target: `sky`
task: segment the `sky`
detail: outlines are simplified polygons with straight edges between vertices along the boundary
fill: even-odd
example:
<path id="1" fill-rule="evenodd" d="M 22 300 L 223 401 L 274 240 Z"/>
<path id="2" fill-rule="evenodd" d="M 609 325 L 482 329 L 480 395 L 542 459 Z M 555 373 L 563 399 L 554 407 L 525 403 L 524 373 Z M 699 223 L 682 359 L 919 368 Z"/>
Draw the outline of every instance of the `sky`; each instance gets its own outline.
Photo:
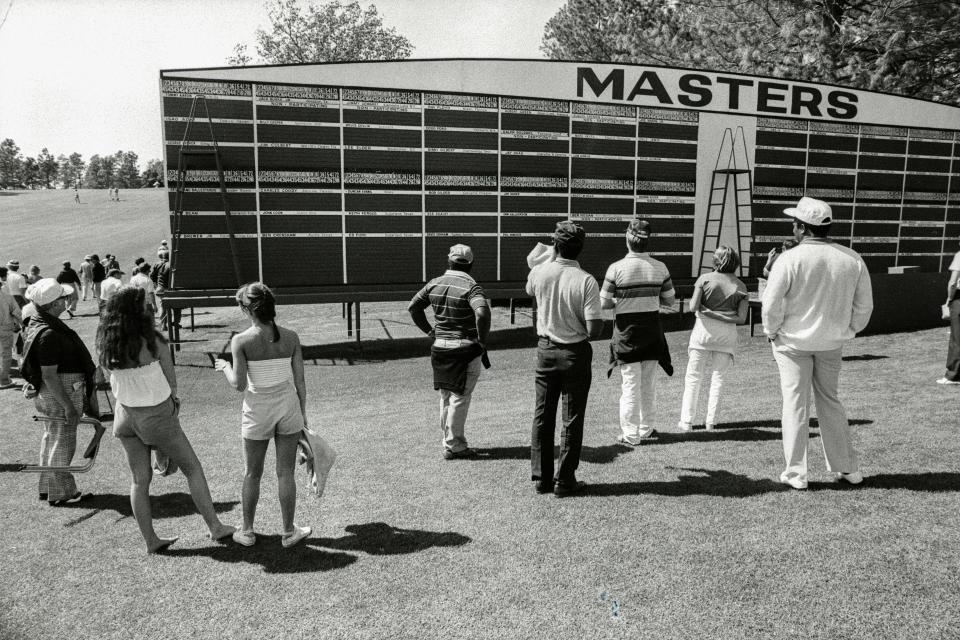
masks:
<path id="1" fill-rule="evenodd" d="M 255 31 L 268 25 L 264 0 L 0 0 L 0 42 L 0 139 L 13 138 L 25 156 L 36 156 L 44 146 L 55 156 L 79 151 L 85 160 L 94 154 L 111 154 L 119 150 L 137 152 L 141 162 L 162 156 L 159 86 L 160 69 L 223 66 L 238 42 L 248 43 L 248 54 L 255 56 Z M 544 25 L 562 6 L 565 0 L 373 0 L 386 26 L 393 27 L 414 44 L 413 58 L 470 57 L 543 58 L 540 48 Z M 371 0 L 361 0 L 361 7 L 369 6 Z"/>

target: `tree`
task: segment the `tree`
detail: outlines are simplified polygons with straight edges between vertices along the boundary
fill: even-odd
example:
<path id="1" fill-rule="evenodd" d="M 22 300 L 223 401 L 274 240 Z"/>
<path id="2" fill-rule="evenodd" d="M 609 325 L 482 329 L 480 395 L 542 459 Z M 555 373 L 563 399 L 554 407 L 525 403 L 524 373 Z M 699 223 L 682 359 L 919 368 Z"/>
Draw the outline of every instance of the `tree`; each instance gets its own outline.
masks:
<path id="1" fill-rule="evenodd" d="M 129 151 L 124 152 L 118 151 L 114 156 L 117 167 L 114 185 L 118 187 L 129 188 L 138 188 L 140 185 L 138 165 L 138 156 L 135 152 Z"/>
<path id="2" fill-rule="evenodd" d="M 40 175 L 39 166 L 36 159 L 32 157 L 26 157 L 21 164 L 20 184 L 29 189 L 36 189 L 40 184 Z"/>
<path id="3" fill-rule="evenodd" d="M 916 2 L 905 0 L 742 0 L 736 3 L 719 0 L 570 0 L 546 25 L 541 49 L 551 58 L 665 64 L 788 78 L 813 82 L 835 83 L 862 89 L 880 90 L 960 105 L 960 2 Z"/>
<path id="4" fill-rule="evenodd" d="M 61 154 L 57 159 L 59 166 L 59 174 L 58 178 L 63 188 L 73 188 L 83 181 L 85 165 L 81 154 L 74 152 L 68 158 Z"/>
<path id="5" fill-rule="evenodd" d="M 105 155 L 100 157 L 100 161 L 98 171 L 98 183 L 101 188 L 111 188 L 115 186 L 115 177 L 117 163 L 115 155 Z"/>
<path id="6" fill-rule="evenodd" d="M 20 187 L 22 159 L 20 153 L 20 149 L 12 139 L 8 138 L 0 142 L 0 188 L 13 187 Z"/>
<path id="7" fill-rule="evenodd" d="M 49 152 L 47 148 L 43 148 L 38 156 L 37 160 L 39 175 L 39 181 L 42 187 L 50 189 L 57 178 L 59 163 Z"/>
<path id="8" fill-rule="evenodd" d="M 87 164 L 84 179 L 84 185 L 88 188 L 105 188 L 107 185 L 100 183 L 101 169 L 101 157 L 95 153 L 89 160 Z"/>
<path id="9" fill-rule="evenodd" d="M 363 10 L 357 0 L 344 4 L 337 0 L 322 3 L 318 6 L 310 3 L 302 13 L 297 0 L 274 0 L 268 9 L 271 30 L 256 29 L 257 53 L 265 63 L 280 64 L 364 60 L 403 59 L 409 57 L 413 48 L 411 43 L 393 28 L 385 28 L 374 4 Z M 237 44 L 227 63 L 234 65 L 243 65 L 251 61 L 244 44 Z"/>
<path id="10" fill-rule="evenodd" d="M 140 177 L 140 187 L 152 187 L 159 184 L 161 186 L 165 184 L 163 173 L 164 171 L 163 161 L 159 159 L 152 159 L 147 162 L 146 167 Z"/>

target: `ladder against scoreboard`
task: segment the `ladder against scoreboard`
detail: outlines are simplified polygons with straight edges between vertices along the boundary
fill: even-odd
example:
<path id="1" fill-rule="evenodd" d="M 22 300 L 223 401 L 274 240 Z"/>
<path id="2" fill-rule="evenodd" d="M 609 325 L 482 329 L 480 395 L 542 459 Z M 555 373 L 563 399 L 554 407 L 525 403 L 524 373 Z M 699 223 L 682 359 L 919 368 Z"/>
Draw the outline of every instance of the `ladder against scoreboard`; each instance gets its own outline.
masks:
<path id="1" fill-rule="evenodd" d="M 741 261 L 738 275 L 747 275 L 750 263 L 752 234 L 752 200 L 753 184 L 743 128 L 738 126 L 735 131 L 729 127 L 725 129 L 717 159 L 712 175 L 706 219 L 701 244 L 699 263 L 699 274 L 713 270 L 712 256 L 718 246 L 725 244 L 733 246 L 739 254 Z"/>

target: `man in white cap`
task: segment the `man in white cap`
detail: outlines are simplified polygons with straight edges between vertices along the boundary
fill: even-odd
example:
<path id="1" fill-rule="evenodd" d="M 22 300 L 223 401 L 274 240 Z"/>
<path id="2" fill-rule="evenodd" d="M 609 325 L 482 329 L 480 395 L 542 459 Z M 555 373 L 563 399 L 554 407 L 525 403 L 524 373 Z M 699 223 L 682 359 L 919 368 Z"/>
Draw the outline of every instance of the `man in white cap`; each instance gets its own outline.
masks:
<path id="1" fill-rule="evenodd" d="M 807 489 L 807 455 L 809 407 L 811 391 L 815 402 L 827 468 L 841 483 L 858 484 L 864 481 L 858 467 L 857 454 L 852 445 L 846 412 L 837 395 L 843 345 L 866 327 L 873 309 L 871 282 L 868 270 L 862 258 L 853 250 L 833 242 L 828 236 L 833 219 L 830 205 L 820 200 L 803 196 L 795 207 L 785 209 L 784 213 L 793 219 L 793 233 L 799 244 L 779 257 L 773 266 L 762 301 L 762 319 L 765 334 L 772 343 L 774 356 L 780 372 L 782 400 L 782 436 L 786 467 L 779 479 L 795 489 Z"/>
<path id="2" fill-rule="evenodd" d="M 434 340 L 431 350 L 431 361 L 434 373 L 434 388 L 440 390 L 443 457 L 448 460 L 475 457 L 476 453 L 468 445 L 465 435 L 465 424 L 474 389 L 480 376 L 486 341 L 490 326 L 490 309 L 482 289 L 469 274 L 474 258 L 470 246 L 458 244 L 450 248 L 448 256 L 448 268 L 444 274 L 429 281 L 410 301 L 408 310 L 415 324 Z M 432 305 L 436 325 L 431 327 L 424 310 Z"/>

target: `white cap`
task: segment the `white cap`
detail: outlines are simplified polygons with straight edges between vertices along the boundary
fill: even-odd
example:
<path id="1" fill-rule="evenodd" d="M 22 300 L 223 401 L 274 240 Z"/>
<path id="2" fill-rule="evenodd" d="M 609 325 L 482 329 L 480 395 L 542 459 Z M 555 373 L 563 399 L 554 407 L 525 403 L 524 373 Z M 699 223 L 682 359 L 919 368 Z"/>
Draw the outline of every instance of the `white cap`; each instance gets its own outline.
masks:
<path id="1" fill-rule="evenodd" d="M 802 197 L 799 201 L 796 207 L 783 209 L 785 214 L 807 224 L 814 226 L 820 226 L 832 223 L 832 211 L 830 205 L 823 201 L 808 197 Z"/>
<path id="2" fill-rule="evenodd" d="M 474 258 L 471 248 L 464 244 L 458 244 L 451 246 L 448 255 L 448 261 L 459 264 L 470 264 L 473 262 Z"/>
<path id="3" fill-rule="evenodd" d="M 60 298 L 69 296 L 73 294 L 75 290 L 71 286 L 59 283 L 53 278 L 44 278 L 26 288 L 25 297 L 39 307 L 47 305 Z"/>

